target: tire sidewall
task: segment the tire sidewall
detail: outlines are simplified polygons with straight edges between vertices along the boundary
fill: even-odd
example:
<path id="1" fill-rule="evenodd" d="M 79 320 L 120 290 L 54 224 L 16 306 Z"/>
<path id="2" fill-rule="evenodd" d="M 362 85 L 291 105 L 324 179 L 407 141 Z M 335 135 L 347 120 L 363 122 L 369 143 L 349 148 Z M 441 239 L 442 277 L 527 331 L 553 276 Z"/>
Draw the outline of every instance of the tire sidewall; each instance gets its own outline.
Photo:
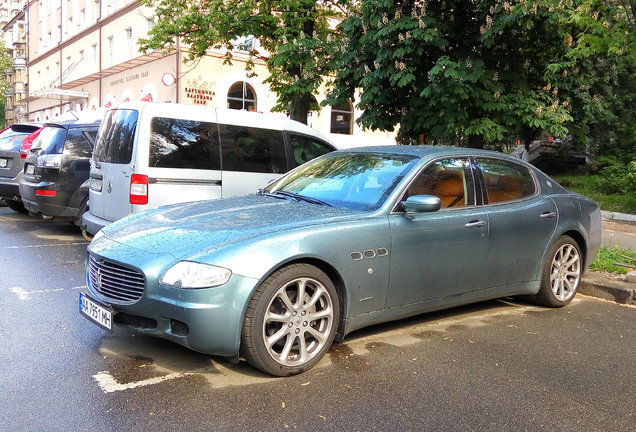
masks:
<path id="1" fill-rule="evenodd" d="M 339 322 L 340 309 L 338 296 L 335 287 L 330 279 L 323 271 L 309 264 L 295 264 L 279 270 L 270 275 L 257 289 L 250 302 L 246 316 L 246 323 L 251 320 L 251 326 L 244 326 L 242 338 L 244 343 L 247 342 L 254 347 L 256 358 L 244 351 L 243 353 L 246 357 L 249 363 L 267 373 L 278 376 L 288 376 L 298 374 L 310 369 L 320 361 L 329 349 L 334 339 Z M 272 358 L 265 346 L 263 332 L 263 325 L 265 314 L 270 303 L 280 288 L 299 278 L 308 278 L 315 279 L 323 285 L 331 298 L 333 312 L 332 325 L 326 343 L 312 359 L 300 366 L 288 366 L 282 365 Z M 250 317 L 250 308 L 255 312 Z"/>
<path id="2" fill-rule="evenodd" d="M 541 287 L 537 298 L 541 303 L 551 307 L 561 307 L 570 303 L 578 291 L 580 284 L 583 271 L 583 259 L 579 245 L 574 239 L 564 234 L 563 236 L 559 237 L 550 250 L 545 261 L 541 281 Z M 552 290 L 552 286 L 550 280 L 553 260 L 560 249 L 566 245 L 571 245 L 576 249 L 579 259 L 579 279 L 574 291 L 574 294 L 564 301 L 558 299 Z"/>

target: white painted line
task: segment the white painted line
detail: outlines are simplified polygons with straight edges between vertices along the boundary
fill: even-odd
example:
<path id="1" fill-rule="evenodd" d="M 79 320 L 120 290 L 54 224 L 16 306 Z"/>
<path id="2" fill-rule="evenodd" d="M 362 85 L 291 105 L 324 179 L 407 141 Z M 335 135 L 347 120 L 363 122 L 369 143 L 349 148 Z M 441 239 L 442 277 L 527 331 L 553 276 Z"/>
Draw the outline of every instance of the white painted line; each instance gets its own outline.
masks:
<path id="1" fill-rule="evenodd" d="M 127 390 L 135 388 L 157 384 L 166 381 L 191 375 L 193 373 L 182 372 L 174 373 L 167 375 L 134 382 L 126 383 L 123 384 L 118 382 L 108 371 L 102 371 L 93 376 L 104 393 L 111 393 L 113 392 Z"/>
<path id="2" fill-rule="evenodd" d="M 28 245 L 8 246 L 0 247 L 0 250 L 5 249 L 9 250 L 10 249 L 26 249 L 30 248 L 51 247 L 67 246 L 82 245 L 88 245 L 88 243 L 86 242 L 72 242 L 68 243 L 47 244 L 37 245 Z"/>
<path id="3" fill-rule="evenodd" d="M 10 287 L 10 291 L 17 295 L 18 299 L 23 301 L 30 300 L 33 294 L 44 294 L 63 291 L 67 288 L 60 288 L 40 290 L 27 291 L 20 287 Z M 73 287 L 69 289 L 75 290 L 82 289 L 86 288 L 85 284 L 84 286 Z"/>

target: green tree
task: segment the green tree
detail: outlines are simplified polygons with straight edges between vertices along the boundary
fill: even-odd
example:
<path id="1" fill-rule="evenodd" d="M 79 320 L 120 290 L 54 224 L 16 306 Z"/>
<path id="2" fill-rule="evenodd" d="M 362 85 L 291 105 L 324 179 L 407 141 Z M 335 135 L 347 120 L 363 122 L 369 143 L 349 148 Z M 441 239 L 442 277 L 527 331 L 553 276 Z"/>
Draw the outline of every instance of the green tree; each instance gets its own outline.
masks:
<path id="1" fill-rule="evenodd" d="M 231 63 L 233 49 L 237 48 L 237 40 L 247 37 L 253 37 L 259 41 L 263 52 L 251 47 L 246 68 L 250 73 L 254 73 L 254 58 L 266 59 L 269 76 L 265 81 L 278 96 L 275 111 L 289 111 L 294 119 L 306 123 L 313 96 L 332 70 L 331 65 L 334 54 L 341 49 L 342 38 L 333 25 L 341 19 L 348 0 L 205 0 L 198 2 L 175 2 L 171 0 L 144 0 L 144 4 L 154 8 L 158 22 L 149 33 L 148 38 L 140 40 L 141 51 L 156 50 L 170 51 L 175 48 L 177 40 L 189 48 L 188 60 L 195 60 L 203 57 L 210 48 L 228 50 L 224 62 Z"/>
<path id="2" fill-rule="evenodd" d="M 609 94 L 618 83 L 620 50 L 624 52 L 630 37 L 624 34 L 615 44 L 610 43 L 614 22 L 624 24 L 625 18 L 618 13 L 626 0 L 531 0 L 491 2 L 474 0 L 412 1 L 369 0 L 358 4 L 358 8 L 340 26 L 350 41 L 342 56 L 332 100 L 348 97 L 359 87 L 362 91 L 360 106 L 363 112 L 359 122 L 372 129 L 393 130 L 397 125 L 403 142 L 418 142 L 422 136 L 429 142 L 451 143 L 476 147 L 503 140 L 507 136 L 519 136 L 529 143 L 543 132 L 564 137 L 572 129 L 583 137 L 595 120 L 611 116 L 611 110 L 598 87 Z M 602 39 L 614 56 L 598 49 Z M 589 27 L 589 20 L 600 20 L 600 26 Z M 618 16 L 606 20 L 601 18 L 613 13 Z"/>
<path id="3" fill-rule="evenodd" d="M 0 41 L 0 125 L 5 125 L 5 93 L 9 84 L 10 84 L 7 75 L 8 70 L 13 66 L 12 58 L 3 41 Z"/>

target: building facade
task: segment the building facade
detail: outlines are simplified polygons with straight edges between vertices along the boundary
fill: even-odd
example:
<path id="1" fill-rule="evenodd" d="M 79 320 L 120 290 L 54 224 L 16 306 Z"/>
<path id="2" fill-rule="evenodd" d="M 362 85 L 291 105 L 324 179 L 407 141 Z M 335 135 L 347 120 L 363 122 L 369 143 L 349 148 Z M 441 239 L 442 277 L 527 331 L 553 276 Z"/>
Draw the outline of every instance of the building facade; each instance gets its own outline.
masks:
<path id="1" fill-rule="evenodd" d="M 27 104 L 25 100 L 27 95 L 27 37 L 24 0 L 9 0 L 0 3 L 0 30 L 7 53 L 12 61 L 12 66 L 7 70 L 6 75 L 8 86 L 5 92 L 5 126 L 13 123 L 26 121 L 27 117 Z"/>
<path id="2" fill-rule="evenodd" d="M 141 4 L 141 0 L 31 0 L 25 9 L 28 22 L 28 70 L 29 92 L 26 98 L 28 119 L 34 121 L 48 121 L 70 111 L 92 110 L 128 101 L 170 102 L 224 107 L 270 113 L 277 98 L 263 82 L 269 75 L 264 61 L 255 60 L 255 76 L 247 76 L 244 69 L 248 57 L 247 53 L 235 52 L 232 66 L 223 64 L 224 52 L 210 50 L 206 56 L 193 64 L 184 61 L 188 47 L 180 46 L 172 53 L 165 55 L 159 51 L 142 54 L 138 52 L 138 39 L 147 36 L 155 21 L 153 10 Z M 361 130 L 354 122 L 356 114 L 352 103 L 342 107 L 327 107 L 310 115 L 309 125 L 347 146 L 362 145 L 361 135 L 365 137 L 364 143 L 392 143 L 394 134 L 376 133 Z"/>

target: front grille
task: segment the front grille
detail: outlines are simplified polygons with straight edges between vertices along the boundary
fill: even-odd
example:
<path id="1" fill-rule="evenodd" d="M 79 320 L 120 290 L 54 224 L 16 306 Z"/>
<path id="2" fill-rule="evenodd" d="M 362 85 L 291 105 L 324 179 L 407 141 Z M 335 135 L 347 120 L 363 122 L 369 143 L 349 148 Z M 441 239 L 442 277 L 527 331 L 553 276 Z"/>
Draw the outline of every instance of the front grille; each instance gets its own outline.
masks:
<path id="1" fill-rule="evenodd" d="M 96 259 L 91 255 L 89 255 L 89 277 L 92 288 L 97 292 L 110 299 L 127 302 L 139 300 L 143 294 L 145 285 L 145 279 L 143 274 L 138 271 L 115 263 L 104 259 Z"/>

